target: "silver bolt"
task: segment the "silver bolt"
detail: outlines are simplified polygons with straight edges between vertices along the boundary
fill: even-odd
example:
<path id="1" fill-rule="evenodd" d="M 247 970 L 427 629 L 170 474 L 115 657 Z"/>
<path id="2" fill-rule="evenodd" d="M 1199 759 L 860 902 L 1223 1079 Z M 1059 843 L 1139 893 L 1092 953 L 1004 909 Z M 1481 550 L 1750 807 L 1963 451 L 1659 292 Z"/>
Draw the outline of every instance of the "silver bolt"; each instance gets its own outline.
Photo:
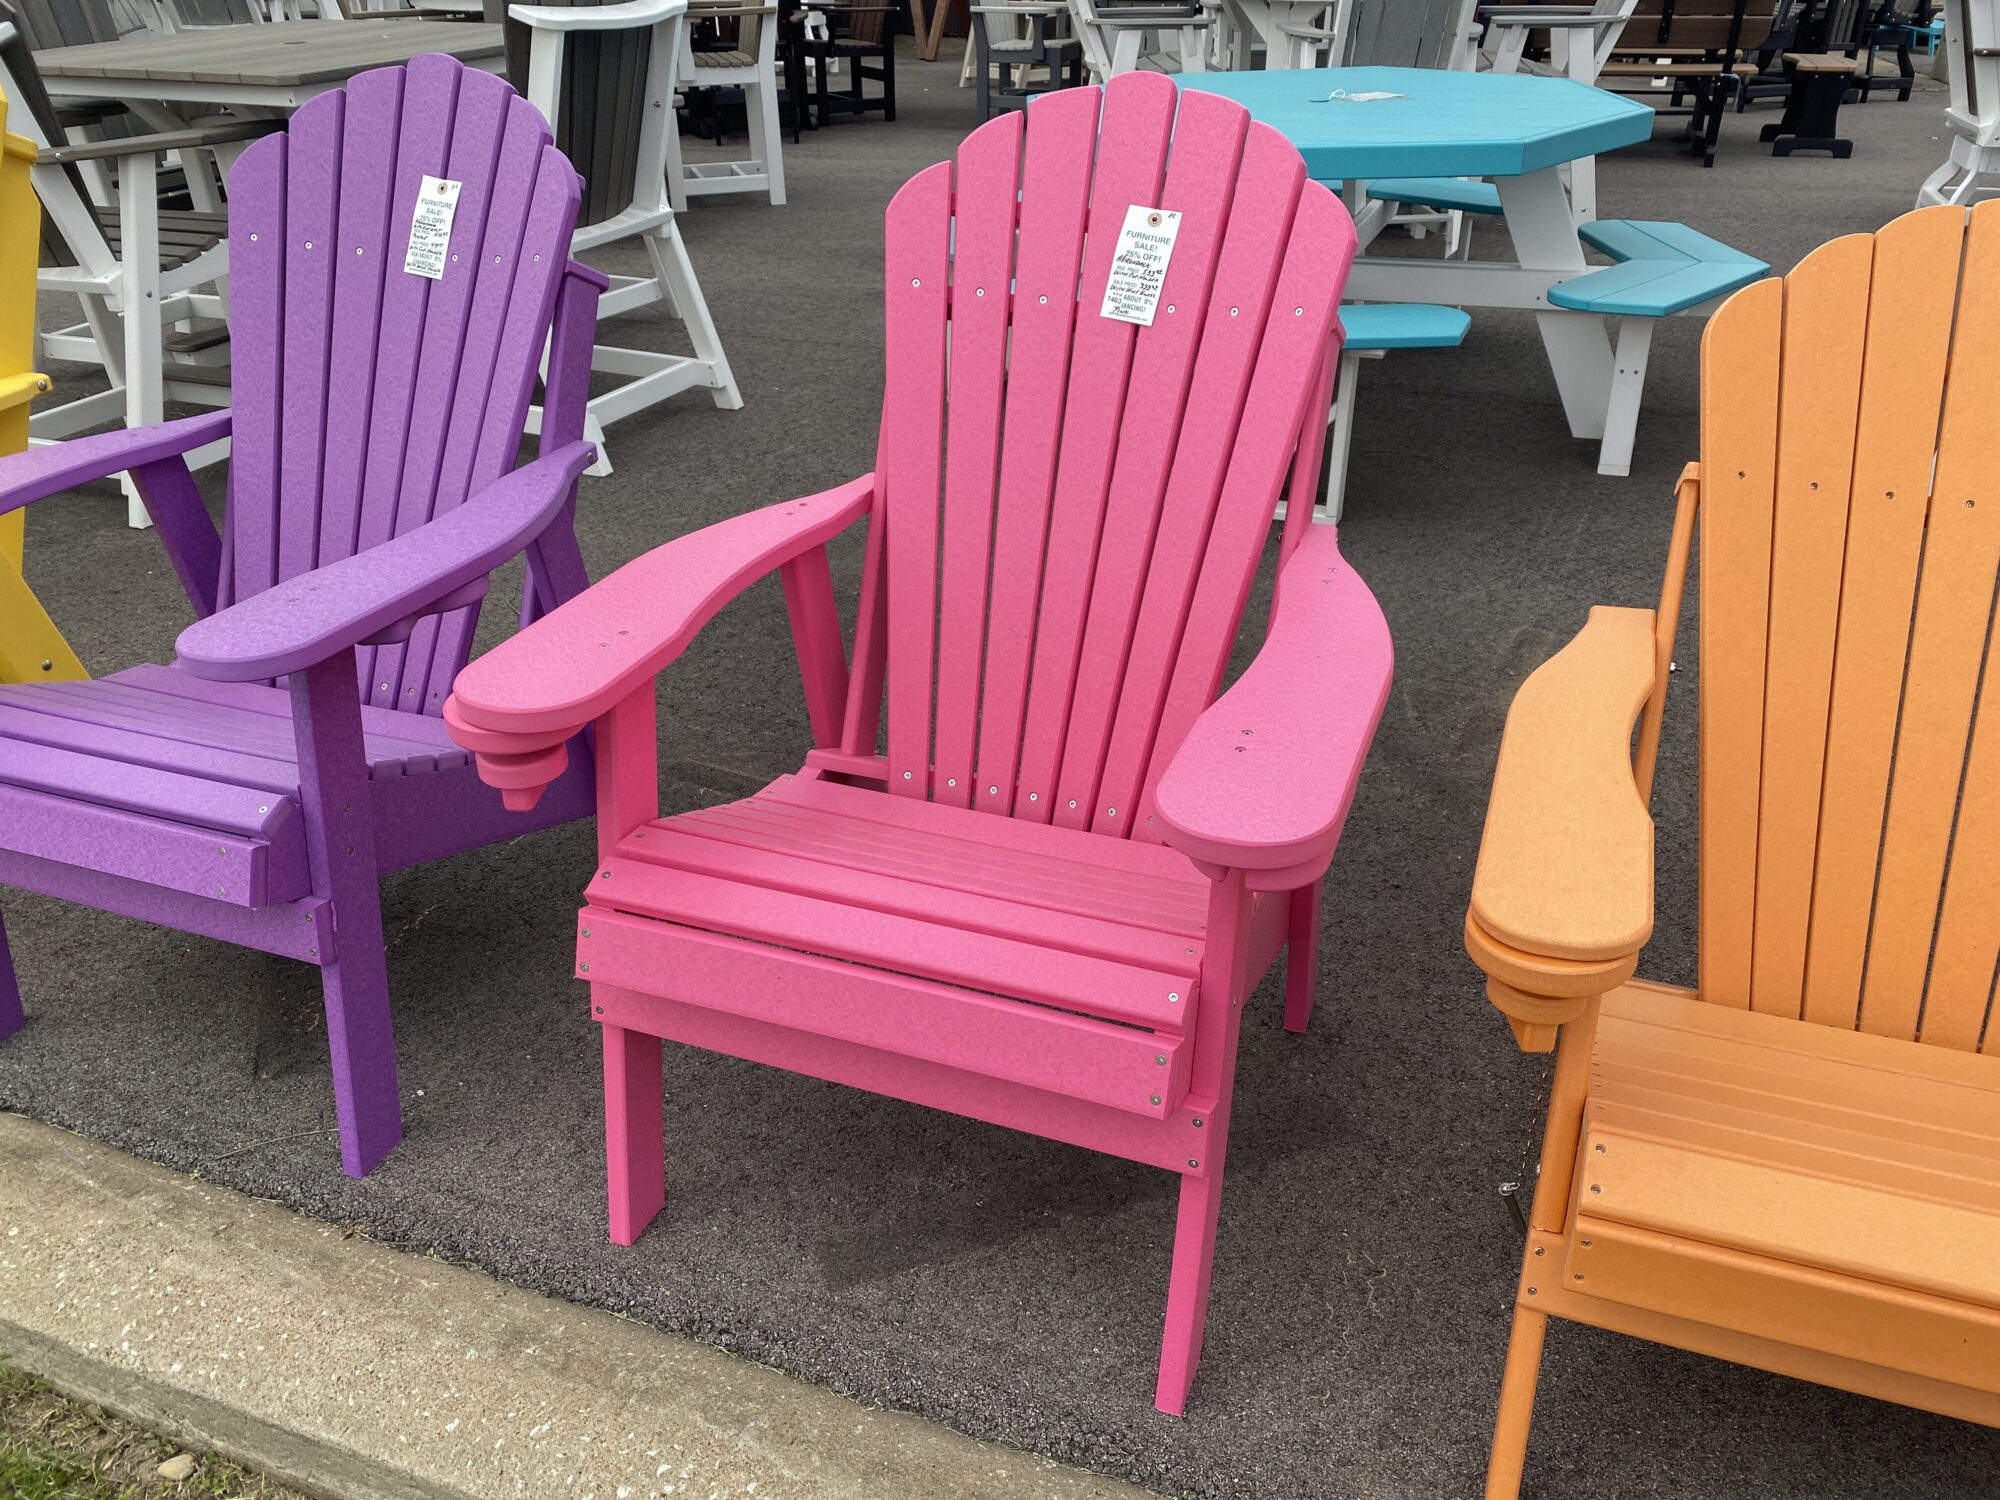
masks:
<path id="1" fill-rule="evenodd" d="M 608 869 L 600 873 L 600 879 L 607 879 L 611 878 L 611 873 Z"/>
<path id="2" fill-rule="evenodd" d="M 1175 313 L 1177 309 L 1174 304 L 1169 304 L 1166 310 L 1170 314 Z"/>
<path id="3" fill-rule="evenodd" d="M 1580 1240 L 1580 1245 L 1586 1248 L 1591 1246 L 1593 1242 L 1590 1238 L 1584 1238 Z"/>
<path id="4" fill-rule="evenodd" d="M 1149 1095 L 1149 1101 L 1152 1106 L 1159 1106 L 1161 1103 L 1161 1096 L 1157 1094 Z"/>
<path id="5" fill-rule="evenodd" d="M 260 806 L 258 810 L 260 814 L 268 813 L 268 805 Z"/>
<path id="6" fill-rule="evenodd" d="M 1573 1273 L 1573 1280 L 1579 1282 L 1583 1281 L 1585 1279 L 1583 1273 Z"/>
<path id="7" fill-rule="evenodd" d="M 1156 1055 L 1156 1065 L 1164 1067 L 1167 1063 L 1167 1057 L 1164 1055 Z"/>
<path id="8" fill-rule="evenodd" d="M 1045 305 L 1048 303 L 1048 299 L 1047 295 L 1041 295 L 1039 298 L 1039 303 Z"/>
<path id="9" fill-rule="evenodd" d="M 1190 1158 L 1188 1161 L 1188 1165 L 1191 1169 L 1198 1168 L 1200 1164 L 1198 1159 Z"/>
<path id="10" fill-rule="evenodd" d="M 597 1006 L 593 1008 L 595 1014 L 602 1015 L 604 1011 L 602 1006 Z"/>
<path id="11" fill-rule="evenodd" d="M 586 938 L 591 936 L 591 930 L 587 928 L 583 928 L 581 935 Z"/>
<path id="12" fill-rule="evenodd" d="M 1598 1154 L 1604 1154 L 1606 1149 L 1602 1143 L 1594 1144 L 1594 1151 Z"/>
<path id="13" fill-rule="evenodd" d="M 307 250 L 311 250 L 314 244 L 310 241 L 304 241 L 304 248 Z"/>
<path id="14" fill-rule="evenodd" d="M 1193 1117 L 1192 1124 L 1194 1128 L 1202 1128 L 1204 1122 L 1201 1117 Z"/>
<path id="15" fill-rule="evenodd" d="M 579 964 L 580 971 L 589 971 L 589 962 L 583 962 Z"/>
<path id="16" fill-rule="evenodd" d="M 1237 307 L 1232 306 L 1230 310 L 1230 316 L 1235 317 L 1239 315 L 1240 309 Z"/>
<path id="17" fill-rule="evenodd" d="M 948 778 L 947 783 L 947 787 L 955 788 L 956 784 L 956 778 Z"/>
<path id="18" fill-rule="evenodd" d="M 251 242 L 257 242 L 259 237 L 257 233 L 253 232 L 248 236 Z"/>
<path id="19" fill-rule="evenodd" d="M 984 297 L 986 293 L 983 287 L 975 288 L 975 295 L 978 297 Z"/>
<path id="20" fill-rule="evenodd" d="M 1303 306 L 1299 307 L 1295 307 L 1295 316 L 1303 316 Z"/>
<path id="21" fill-rule="evenodd" d="M 1107 816 L 1110 817 L 1115 818 L 1117 814 L 1115 807 L 1107 809 Z"/>
<path id="22" fill-rule="evenodd" d="M 1178 1003 L 1181 998 L 1180 992 L 1170 992 L 1168 996 L 1169 1003 Z"/>
<path id="23" fill-rule="evenodd" d="M 1535 1257 L 1542 1257 L 1545 1253 L 1545 1248 L 1537 1246 L 1534 1251 Z"/>
<path id="24" fill-rule="evenodd" d="M 388 691 L 389 685 L 385 680 L 378 685 L 380 690 Z"/>
<path id="25" fill-rule="evenodd" d="M 921 283 L 919 278 L 912 277 L 911 284 L 913 288 L 920 287 Z"/>
<path id="26" fill-rule="evenodd" d="M 997 795 L 998 791 L 997 783 L 994 785 L 989 785 L 989 795 Z"/>
<path id="27" fill-rule="evenodd" d="M 311 957 L 317 957 L 317 950 L 316 946 L 310 946 L 308 950 L 308 955 Z"/>
<path id="28" fill-rule="evenodd" d="M 1029 793 L 1029 800 L 1031 803 L 1039 801 L 1038 793 Z"/>
<path id="29" fill-rule="evenodd" d="M 912 779 L 912 772 L 907 770 L 902 773 L 902 778 L 907 781 Z"/>
<path id="30" fill-rule="evenodd" d="M 1070 799 L 1067 804 L 1069 809 L 1074 809 L 1077 807 L 1077 803 L 1075 799 Z"/>
<path id="31" fill-rule="evenodd" d="M 1532 1297 L 1538 1294 L 1538 1288 L 1531 1286 L 1527 1288 L 1527 1294 Z"/>
<path id="32" fill-rule="evenodd" d="M 1601 1186 L 1593 1184 L 1590 1188 L 1590 1192 L 1593 1194 L 1601 1194 Z"/>

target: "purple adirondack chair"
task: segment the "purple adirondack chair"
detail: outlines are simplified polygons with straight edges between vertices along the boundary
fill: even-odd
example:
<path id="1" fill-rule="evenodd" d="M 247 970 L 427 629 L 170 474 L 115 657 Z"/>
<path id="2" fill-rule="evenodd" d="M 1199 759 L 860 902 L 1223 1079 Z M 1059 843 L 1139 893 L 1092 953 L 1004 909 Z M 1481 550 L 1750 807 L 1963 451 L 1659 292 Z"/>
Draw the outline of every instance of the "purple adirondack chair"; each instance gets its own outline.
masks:
<path id="1" fill-rule="evenodd" d="M 439 713 L 468 650 L 490 570 L 525 550 L 524 624 L 586 585 L 572 524 L 576 480 L 594 453 L 580 438 L 601 275 L 568 259 L 580 182 L 537 111 L 499 79 L 431 55 L 360 76 L 245 152 L 230 178 L 234 409 L 83 438 L 0 461 L 0 513 L 122 471 L 133 476 L 198 620 L 182 634 L 175 665 L 137 667 L 97 681 L 0 687 L 0 882 L 317 964 L 322 973 L 343 1166 L 363 1176 L 402 1138 L 377 876 L 523 831 L 445 732 Z M 440 279 L 406 269 L 414 209 L 426 175 L 461 182 Z M 233 439 L 227 519 L 218 537 L 181 455 L 228 433 Z M 542 455 L 514 468 L 523 421 L 553 323 Z M 587 753 L 534 819 L 552 825 L 591 809 Z M 0 1038 L 24 1024 L 20 994 L 0 927 Z"/>

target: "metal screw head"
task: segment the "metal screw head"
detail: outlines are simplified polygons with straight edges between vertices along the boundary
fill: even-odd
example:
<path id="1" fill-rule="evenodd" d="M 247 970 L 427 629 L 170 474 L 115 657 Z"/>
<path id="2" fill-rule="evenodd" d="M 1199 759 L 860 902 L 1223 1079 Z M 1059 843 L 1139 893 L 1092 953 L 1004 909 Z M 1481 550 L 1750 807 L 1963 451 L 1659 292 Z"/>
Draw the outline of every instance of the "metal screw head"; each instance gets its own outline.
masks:
<path id="1" fill-rule="evenodd" d="M 1113 818 L 1117 817 L 1117 811 L 1114 806 L 1111 808 L 1107 808 L 1107 816 Z"/>
<path id="2" fill-rule="evenodd" d="M 1598 1143 L 1594 1145 L 1594 1152 L 1598 1154 L 1604 1154 L 1606 1149 L 1603 1143 Z"/>
<path id="3" fill-rule="evenodd" d="M 1181 997 L 1179 992 L 1170 992 L 1167 998 L 1170 1003 L 1178 1003 Z"/>
<path id="4" fill-rule="evenodd" d="M 1601 1194 L 1601 1185 L 1594 1184 L 1590 1186 L 1590 1192 L 1593 1194 Z"/>
<path id="5" fill-rule="evenodd" d="M 258 810 L 260 814 L 268 813 L 268 805 L 262 805 Z"/>
<path id="6" fill-rule="evenodd" d="M 1538 1288 L 1533 1286 L 1527 1287 L 1527 1294 L 1530 1296 L 1534 1296 L 1538 1294 Z"/>
<path id="7" fill-rule="evenodd" d="M 1584 1274 L 1579 1272 L 1580 1273 L 1573 1273 L 1573 1280 L 1579 1282 L 1584 1281 Z"/>
<path id="8" fill-rule="evenodd" d="M 947 786 L 954 789 L 956 785 L 956 778 L 947 778 Z"/>
<path id="9" fill-rule="evenodd" d="M 907 781 L 912 779 L 912 772 L 907 770 L 902 773 L 902 779 Z"/>
<path id="10" fill-rule="evenodd" d="M 1175 305 L 1169 304 L 1166 310 L 1169 314 L 1174 314 L 1177 310 Z"/>
<path id="11" fill-rule="evenodd" d="M 1048 299 L 1047 295 L 1041 295 L 1039 298 L 1039 303 L 1045 305 L 1048 303 Z"/>
<path id="12" fill-rule="evenodd" d="M 1202 1128 L 1204 1122 L 1201 1117 L 1193 1117 L 1192 1124 L 1194 1128 Z"/>
<path id="13" fill-rule="evenodd" d="M 585 928 L 581 930 L 581 935 L 586 938 L 591 936 L 591 929 Z"/>
<path id="14" fill-rule="evenodd" d="M 1581 1238 L 1580 1242 L 1581 1246 L 1587 1248 L 1591 1246 L 1593 1242 L 1591 1238 Z"/>
<path id="15" fill-rule="evenodd" d="M 1075 799 L 1070 799 L 1067 804 L 1069 809 L 1074 809 L 1077 807 L 1077 803 Z"/>
<path id="16" fill-rule="evenodd" d="M 356 246 L 354 252 L 358 256 L 364 255 L 364 247 L 360 246 Z"/>
<path id="17" fill-rule="evenodd" d="M 313 242 L 309 241 L 304 241 L 304 249 L 309 250 L 313 249 Z"/>
<path id="18" fill-rule="evenodd" d="M 1156 1106 L 1161 1105 L 1161 1096 L 1157 1094 L 1149 1095 L 1149 1101 L 1151 1105 Z"/>
<path id="19" fill-rule="evenodd" d="M 257 242 L 259 237 L 257 233 L 253 232 L 248 236 L 251 242 Z"/>
<path id="20" fill-rule="evenodd" d="M 1200 1162 L 1196 1159 L 1191 1157 L 1188 1161 L 1188 1166 L 1191 1168 L 1199 1168 Z"/>
<path id="21" fill-rule="evenodd" d="M 997 784 L 989 785 L 988 791 L 989 795 L 998 795 L 998 789 Z"/>
<path id="22" fill-rule="evenodd" d="M 983 298 L 986 294 L 985 290 L 982 286 L 975 289 L 975 296 Z"/>
<path id="23" fill-rule="evenodd" d="M 379 689 L 385 691 L 389 689 L 389 684 L 385 681 L 379 683 Z"/>
<path id="24" fill-rule="evenodd" d="M 1232 318 L 1238 316 L 1240 311 L 1239 307 L 1232 306 L 1229 311 L 1229 314 Z"/>
<path id="25" fill-rule="evenodd" d="M 913 288 L 920 287 L 921 283 L 920 278 L 912 277 L 911 284 Z"/>
<path id="26" fill-rule="evenodd" d="M 1166 1055 L 1156 1055 L 1156 1065 L 1161 1066 L 1165 1066 L 1168 1062 Z"/>
<path id="27" fill-rule="evenodd" d="M 611 873 L 608 869 L 604 871 L 600 872 L 600 879 L 607 879 L 611 878 Z"/>
<path id="28" fill-rule="evenodd" d="M 316 946 L 310 946 L 308 950 L 308 957 L 317 957 L 317 950 Z"/>
<path id="29" fill-rule="evenodd" d="M 598 1015 L 603 1015 L 604 1011 L 602 1006 L 593 1007 L 594 1013 Z"/>
<path id="30" fill-rule="evenodd" d="M 1029 800 L 1031 803 L 1038 802 L 1039 798 L 1038 793 L 1029 793 Z"/>
<path id="31" fill-rule="evenodd" d="M 587 972 L 590 966 L 588 962 L 583 962 L 579 964 L 579 970 Z"/>
<path id="32" fill-rule="evenodd" d="M 1537 1246 L 1534 1251 L 1534 1255 L 1537 1257 L 1542 1257 L 1545 1253 L 1545 1248 Z"/>

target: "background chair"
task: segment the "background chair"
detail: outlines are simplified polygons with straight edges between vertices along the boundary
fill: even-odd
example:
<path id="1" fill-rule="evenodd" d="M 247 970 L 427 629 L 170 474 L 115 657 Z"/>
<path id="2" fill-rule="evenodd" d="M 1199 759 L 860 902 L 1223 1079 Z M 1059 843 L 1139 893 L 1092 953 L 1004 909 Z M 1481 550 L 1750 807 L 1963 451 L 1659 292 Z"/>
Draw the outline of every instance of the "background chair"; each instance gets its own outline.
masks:
<path id="1" fill-rule="evenodd" d="M 1198 72 L 1207 69 L 1208 30 L 1214 23 L 1214 15 L 1195 0 L 1068 0 L 1074 34 L 1079 42 L 1092 82 L 1101 85 L 1112 78 L 1144 67 L 1162 72 Z"/>
<path id="2" fill-rule="evenodd" d="M 682 54 L 680 74 L 684 90 L 706 89 L 741 92 L 752 152 L 748 160 L 684 162 L 678 130 L 667 132 L 668 183 L 672 207 L 684 212 L 689 196 L 744 193 L 765 194 L 774 206 L 785 202 L 776 53 L 779 26 L 776 2 L 761 4 L 716 3 L 712 0 L 693 0 L 688 9 L 689 23 L 702 22 L 716 34 L 717 44 L 694 45 L 692 28 Z"/>
<path id="3" fill-rule="evenodd" d="M 1001 109 L 1023 109 L 1032 98 L 1056 88 L 1079 85 L 1083 80 L 1083 45 L 1069 33 L 1067 3 L 1022 2 L 972 6 L 973 32 L 968 54 L 976 61 L 975 81 L 978 114 L 982 123 L 992 117 L 996 99 Z M 994 87 L 994 70 L 998 70 L 998 88 Z M 1043 77 L 1038 82 L 1034 75 L 1039 68 Z"/>
<path id="4" fill-rule="evenodd" d="M 28 403 L 49 389 L 48 378 L 32 369 L 36 306 L 34 269 L 39 240 L 40 215 L 28 172 L 38 153 L 33 141 L 7 131 L 8 100 L 0 91 L 0 457 L 28 447 Z M 19 514 L 0 515 L 0 682 L 75 680 L 88 675 L 23 578 L 24 517 Z"/>
<path id="5" fill-rule="evenodd" d="M 641 241 L 653 269 L 648 277 L 614 276 L 598 308 L 599 320 L 662 301 L 683 323 L 694 350 L 690 356 L 599 344 L 592 350 L 592 371 L 621 378 L 589 399 L 584 436 L 600 446 L 591 473 L 609 473 L 611 457 L 601 445 L 605 427 L 689 389 L 705 389 L 721 409 L 739 409 L 743 402 L 683 239 L 667 189 L 668 138 L 676 130 L 673 107 L 677 65 L 684 49 L 686 0 L 575 1 L 551 6 L 512 6 L 508 13 L 509 75 L 555 128 L 557 144 L 583 172 L 586 187 L 571 251 L 577 254 L 634 238 Z M 542 407 L 529 412 L 529 431 L 541 431 Z"/>
<path id="6" fill-rule="evenodd" d="M 611 1234 L 631 1244 L 664 1203 L 661 1038 L 750 1058 L 1153 1164 L 1179 1176 L 1180 1200 L 1156 1404 L 1182 1410 L 1202 1343 L 1243 1002 L 1282 944 L 1291 944 L 1286 1024 L 1306 1025 L 1316 971 L 1319 890 L 1389 686 L 1389 640 L 1379 609 L 1310 512 L 1353 224 L 1292 147 L 1233 102 L 1138 73 L 999 116 L 902 188 L 887 211 L 887 372 L 877 473 L 811 498 L 746 514 L 651 552 L 462 674 L 445 716 L 491 782 L 524 806 L 568 762 L 562 744 L 593 720 L 604 765 L 598 867 L 581 920 L 577 966 L 603 1030 Z M 659 818 L 654 680 L 728 597 L 771 570 L 785 583 L 814 743 L 800 770 L 738 804 Z M 1132 204 L 1174 204 L 1184 216 L 1151 328 L 1099 316 L 1122 226 Z M 1295 504 L 1281 541 L 1277 608 L 1257 662 L 1218 700 L 1216 693 L 1279 495 L 1289 479 Z M 824 543 L 865 515 L 869 537 L 850 673 Z"/>
<path id="7" fill-rule="evenodd" d="M 437 714 L 468 651 L 490 570 L 526 550 L 522 617 L 533 619 L 582 588 L 584 571 L 572 530 L 575 479 L 591 457 L 581 433 L 595 301 L 604 279 L 567 258 L 580 187 L 538 113 L 499 79 L 435 55 L 363 75 L 300 109 L 286 133 L 248 148 L 232 175 L 237 392 L 233 410 L 102 434 L 0 460 L 0 514 L 122 470 L 132 473 L 196 617 L 172 666 L 140 666 L 94 682 L 0 687 L 0 882 L 315 964 L 323 984 L 342 1165 L 365 1174 L 402 1136 L 377 876 L 587 812 L 592 794 L 587 753 L 532 821 L 507 817 L 444 732 Z M 437 280 L 406 268 L 413 212 L 424 175 L 463 183 Z M 226 433 L 233 439 L 227 519 L 219 536 L 181 455 Z M 513 470 L 523 419 L 553 318 L 546 438 L 536 461 Z M 19 989 L 0 932 L 0 1036 L 25 1024 Z"/>
<path id="8" fill-rule="evenodd" d="M 1596 608 L 1577 638 L 1526 681 L 1506 721 L 1465 930 L 1465 944 L 1524 1050 L 1558 1049 L 1488 1478 L 1490 1500 L 1518 1493 L 1547 1320 L 1568 1319 L 1991 1425 L 2000 1425 L 2000 1030 L 1991 1002 L 2000 932 L 2000 659 L 1991 616 L 2000 556 L 1992 413 L 2000 394 L 2000 204 L 1928 209 L 1820 248 L 1790 273 L 1740 291 L 1710 321 L 1703 347 L 1701 462 L 1684 475 L 1659 610 Z M 1631 978 L 1653 925 L 1653 825 L 1647 809 L 1696 519 L 1700 523 L 1699 975 L 1693 991 Z"/>
<path id="9" fill-rule="evenodd" d="M 213 406 L 228 400 L 225 218 L 217 213 L 161 208 L 157 160 L 161 151 L 188 151 L 262 136 L 279 127 L 272 122 L 244 121 L 69 144 L 7 5 L 0 0 L 0 85 L 15 102 L 14 115 L 39 149 L 32 177 L 45 214 L 40 291 L 73 294 L 81 304 L 83 323 L 39 334 L 44 356 L 98 364 L 106 373 L 109 389 L 44 409 L 30 420 L 34 443 L 54 442 L 117 419 L 135 427 L 161 421 L 166 398 Z M 78 167 L 92 161 L 116 166 L 115 202 L 97 205 Z M 128 518 L 135 527 L 148 524 L 144 504 L 128 480 Z M 216 460 L 225 449 L 218 441 L 190 457 L 198 465 Z"/>
<path id="10" fill-rule="evenodd" d="M 826 128 L 837 115 L 881 111 L 886 122 L 896 119 L 894 23 L 896 6 L 828 3 L 809 7 L 824 20 L 825 32 L 814 36 L 801 28 L 794 37 L 812 74 L 811 101 L 820 128 Z M 832 87 L 831 74 L 842 71 L 849 81 L 845 87 Z M 792 102 L 801 118 L 808 104 L 803 95 Z M 876 84 L 876 92 L 868 92 L 868 83 Z"/>

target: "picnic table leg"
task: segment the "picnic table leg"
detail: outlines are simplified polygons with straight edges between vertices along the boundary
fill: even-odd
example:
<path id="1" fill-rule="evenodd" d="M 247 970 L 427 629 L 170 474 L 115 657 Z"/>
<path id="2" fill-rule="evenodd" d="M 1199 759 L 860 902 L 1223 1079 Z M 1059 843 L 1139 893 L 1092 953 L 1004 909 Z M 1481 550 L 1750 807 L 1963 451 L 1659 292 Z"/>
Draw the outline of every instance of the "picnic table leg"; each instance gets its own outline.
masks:
<path id="1" fill-rule="evenodd" d="M 1573 437 L 1603 439 L 1614 370 L 1611 342 L 1602 317 L 1553 309 L 1537 312 L 1540 333 Z M 1556 167 L 1530 174 L 1496 179 L 1506 223 L 1522 268 L 1550 273 L 1550 277 L 1583 271 L 1587 266 L 1570 207 Z"/>

